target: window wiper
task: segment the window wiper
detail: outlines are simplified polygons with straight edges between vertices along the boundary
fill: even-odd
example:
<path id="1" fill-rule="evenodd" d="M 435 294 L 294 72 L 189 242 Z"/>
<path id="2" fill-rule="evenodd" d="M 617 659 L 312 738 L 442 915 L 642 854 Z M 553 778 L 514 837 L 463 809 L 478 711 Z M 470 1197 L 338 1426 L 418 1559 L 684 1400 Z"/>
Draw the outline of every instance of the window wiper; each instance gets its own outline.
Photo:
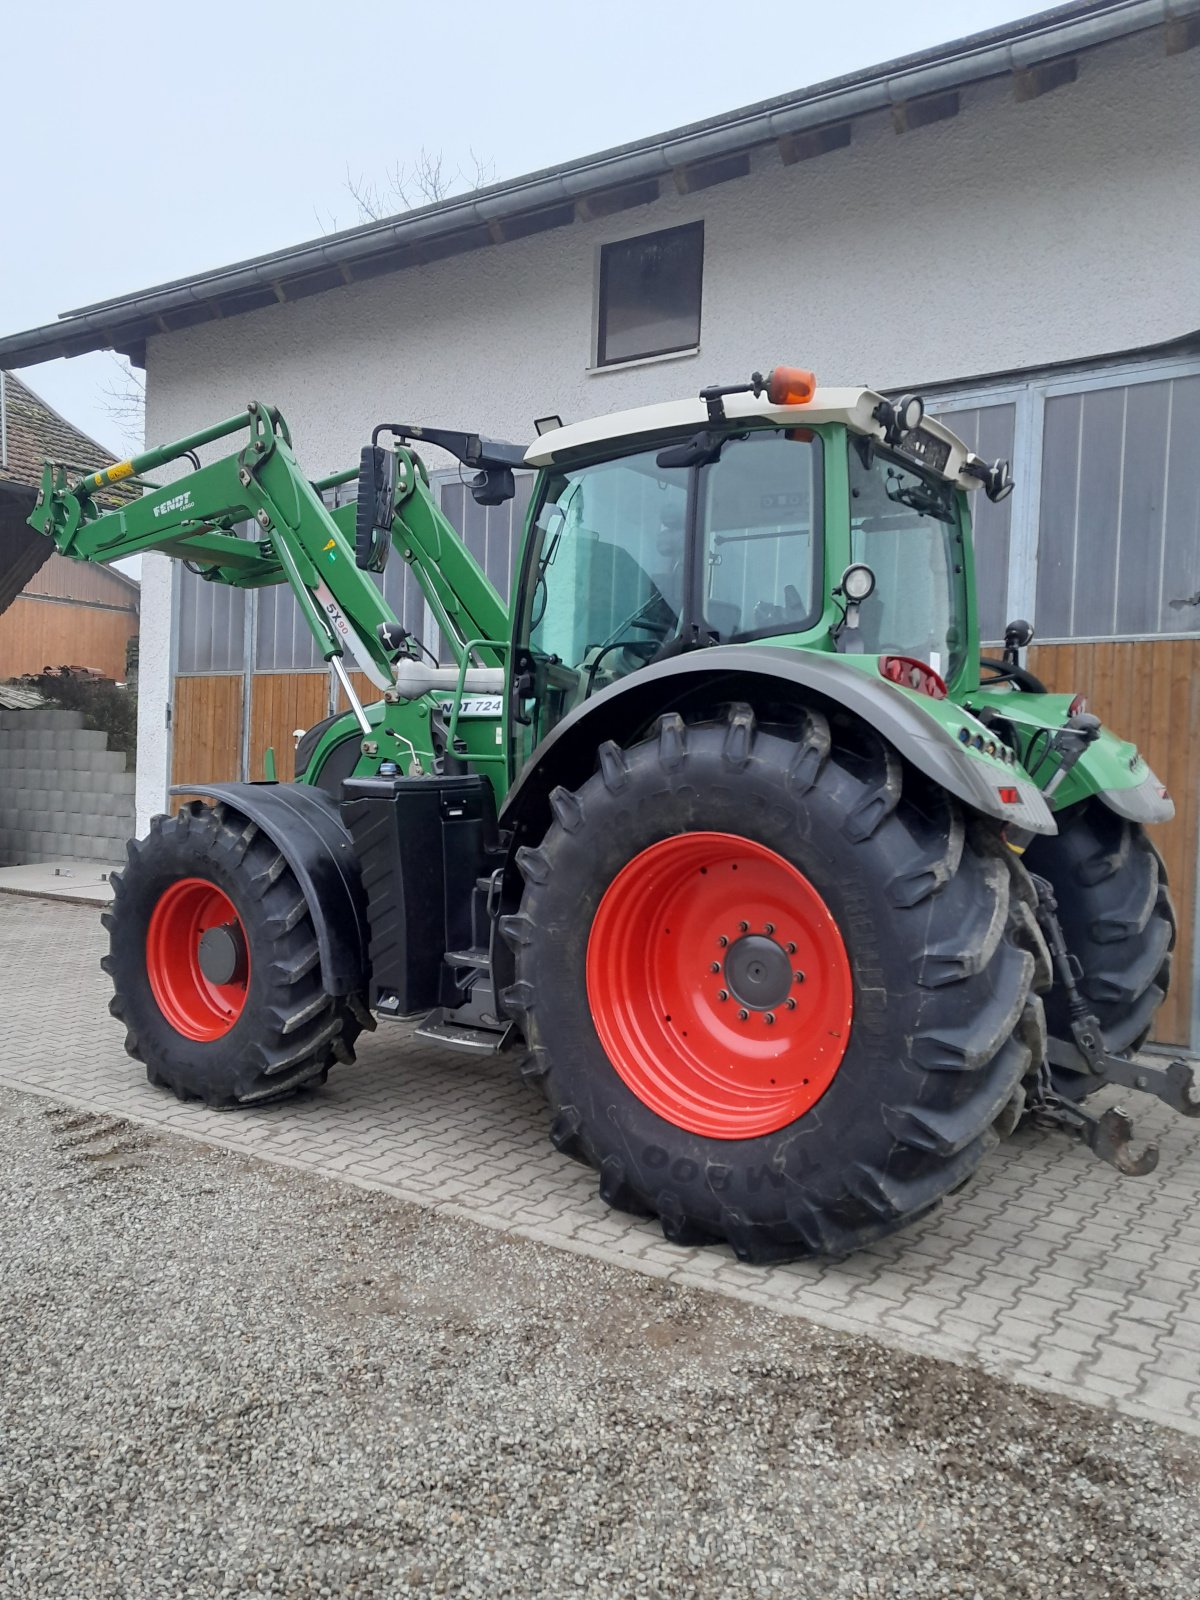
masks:
<path id="1" fill-rule="evenodd" d="M 931 485 L 917 484 L 893 488 L 889 485 L 886 490 L 889 500 L 925 515 L 931 515 L 941 522 L 952 523 L 954 519 L 951 508 L 947 505 L 945 496 Z"/>
<path id="2" fill-rule="evenodd" d="M 794 537 L 810 535 L 811 530 L 807 528 L 772 530 L 745 533 L 715 534 L 712 540 L 714 547 L 731 543 L 786 539 Z"/>
<path id="3" fill-rule="evenodd" d="M 660 468 L 684 468 L 712 464 L 718 460 L 724 445 L 732 439 L 744 439 L 749 436 L 744 432 L 735 434 L 725 430 L 704 429 L 686 440 L 664 448 L 656 455 L 656 465 Z"/>

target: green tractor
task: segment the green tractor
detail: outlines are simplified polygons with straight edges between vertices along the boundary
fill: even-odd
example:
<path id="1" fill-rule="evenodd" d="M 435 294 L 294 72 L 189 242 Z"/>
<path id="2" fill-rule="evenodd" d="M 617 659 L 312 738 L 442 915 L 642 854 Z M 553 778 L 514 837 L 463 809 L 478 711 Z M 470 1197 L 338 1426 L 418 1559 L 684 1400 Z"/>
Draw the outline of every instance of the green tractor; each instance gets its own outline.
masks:
<path id="1" fill-rule="evenodd" d="M 818 386 L 810 373 L 778 367 L 764 378 L 545 432 L 529 449 L 445 429 L 381 424 L 354 470 L 311 484 L 298 466 L 282 416 L 266 405 L 77 482 L 49 465 L 33 521 L 67 555 L 98 561 L 159 549 L 216 583 L 288 584 L 351 706 L 299 740 L 296 783 L 188 785 L 189 800 L 131 845 L 109 914 L 112 1007 L 152 1082 L 217 1107 L 255 1106 L 324 1080 L 364 1029 L 400 1017 L 446 1048 L 510 1057 L 546 1094 L 553 1143 L 594 1168 L 605 1204 L 658 1218 L 671 1241 L 727 1243 L 745 1261 L 844 1254 L 911 1222 L 969 1179 L 988 1150 L 1026 1115 L 1065 1127 L 1122 1172 L 1148 1172 L 1157 1152 L 1133 1145 L 1129 1117 L 1082 1104 L 1102 1084 L 1138 1087 L 1190 1116 L 1200 1111 L 1189 1067 L 1137 1056 L 1168 985 L 1175 924 L 1161 861 L 1144 829 L 1174 809 L 1145 760 L 1069 695 L 1051 694 L 1020 663 L 1031 629 L 1014 621 L 1000 658 L 980 660 L 969 499 L 1010 492 L 1008 464 L 980 461 L 914 397 Z M 450 452 L 485 506 L 513 496 L 515 470 L 537 470 L 511 605 L 500 598 L 437 505 L 418 446 Z M 438 624 L 441 655 L 400 626 L 372 577 L 392 554 L 409 563 Z M 95 502 L 104 484 L 190 459 L 195 470 L 112 512 Z M 383 693 L 364 707 L 344 667 L 348 654 Z M 200 466 L 198 449 L 245 431 L 234 453 Z M 331 511 L 324 492 L 358 477 L 357 499 Z"/>

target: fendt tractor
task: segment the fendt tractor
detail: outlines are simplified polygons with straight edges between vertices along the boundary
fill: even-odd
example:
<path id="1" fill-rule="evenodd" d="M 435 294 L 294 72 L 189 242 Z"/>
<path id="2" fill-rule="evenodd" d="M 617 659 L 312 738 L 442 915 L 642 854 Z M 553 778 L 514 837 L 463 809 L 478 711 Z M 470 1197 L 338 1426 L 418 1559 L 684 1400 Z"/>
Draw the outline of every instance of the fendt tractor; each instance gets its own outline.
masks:
<path id="1" fill-rule="evenodd" d="M 605 1204 L 657 1218 L 673 1242 L 724 1242 L 749 1262 L 846 1253 L 915 1219 L 961 1185 L 1024 1116 L 1066 1128 L 1121 1172 L 1147 1173 L 1157 1157 L 1117 1106 L 1098 1114 L 1084 1103 L 1103 1084 L 1140 1089 L 1193 1116 L 1200 1105 L 1187 1064 L 1139 1054 L 1168 985 L 1175 926 L 1161 861 L 1144 829 L 1174 811 L 1146 760 L 1069 694 L 1049 693 L 1020 661 L 1031 627 L 1010 624 L 1001 657 L 980 659 L 969 504 L 973 490 L 999 501 L 1012 489 L 1008 463 L 981 461 L 914 397 L 817 386 L 811 373 L 780 366 L 747 382 L 544 432 L 529 449 L 443 428 L 380 424 L 356 469 L 310 483 L 279 412 L 266 404 L 77 481 L 49 464 L 32 521 L 65 555 L 103 563 L 153 549 L 181 560 L 207 580 L 245 589 L 287 583 L 349 705 L 299 738 L 295 782 L 189 784 L 176 811 L 131 843 L 107 921 L 113 1010 L 152 1083 L 218 1107 L 257 1106 L 321 1082 L 379 1019 L 418 1019 L 421 1038 L 518 1063 L 546 1094 L 553 1144 L 594 1167 Z M 450 453 L 484 507 L 512 497 L 516 469 L 537 470 L 511 606 L 500 597 L 438 506 L 418 447 Z M 422 641 L 400 625 L 374 580 L 393 551 L 413 569 L 441 638 Z M 190 461 L 193 471 L 110 511 L 95 498 L 107 484 Z M 364 707 L 347 672 L 347 656 L 383 693 Z M 236 452 L 202 465 L 196 451 L 244 433 Z M 357 500 L 330 510 L 322 496 L 357 476 Z"/>

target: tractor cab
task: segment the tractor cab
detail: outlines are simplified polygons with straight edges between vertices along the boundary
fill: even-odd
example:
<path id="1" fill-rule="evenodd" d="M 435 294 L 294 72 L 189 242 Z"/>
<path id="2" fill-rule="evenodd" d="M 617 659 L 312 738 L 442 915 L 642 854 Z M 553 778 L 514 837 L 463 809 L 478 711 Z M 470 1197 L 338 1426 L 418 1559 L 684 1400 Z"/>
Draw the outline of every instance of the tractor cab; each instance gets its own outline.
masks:
<path id="1" fill-rule="evenodd" d="M 927 665 L 933 682 L 961 681 L 978 656 L 966 490 L 978 486 L 986 472 L 1007 483 L 1006 468 L 986 469 L 912 397 L 894 404 L 867 390 L 819 389 L 809 373 L 779 368 L 749 385 L 703 391 L 696 401 L 649 407 L 544 434 L 525 458 L 541 468 L 516 597 L 514 718 L 518 745 L 530 750 L 566 715 L 612 683 L 644 667 L 696 649 L 765 641 L 819 651 L 910 659 Z"/>

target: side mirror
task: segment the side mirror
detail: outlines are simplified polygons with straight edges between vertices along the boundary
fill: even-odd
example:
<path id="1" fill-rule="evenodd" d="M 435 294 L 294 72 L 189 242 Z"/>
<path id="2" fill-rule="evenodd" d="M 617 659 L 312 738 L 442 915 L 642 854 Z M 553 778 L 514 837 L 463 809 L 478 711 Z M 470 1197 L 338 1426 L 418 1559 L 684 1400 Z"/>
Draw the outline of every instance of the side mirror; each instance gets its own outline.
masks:
<path id="1" fill-rule="evenodd" d="M 1008 622 L 1005 629 L 1003 659 L 1006 665 L 1016 667 L 1020 665 L 1019 652 L 1030 644 L 1035 636 L 1032 624 L 1023 618 Z"/>
<path id="2" fill-rule="evenodd" d="M 370 444 L 361 451 L 355 523 L 355 564 L 364 571 L 382 572 L 385 568 L 391 547 L 391 529 L 394 518 L 395 458 L 392 451 Z"/>
<path id="3" fill-rule="evenodd" d="M 504 465 L 488 465 L 469 480 L 469 487 L 473 498 L 477 504 L 487 507 L 499 505 L 513 498 L 515 494 L 515 480 L 512 468 Z"/>
<path id="4" fill-rule="evenodd" d="M 1015 648 L 1026 648 L 1033 640 L 1035 633 L 1032 624 L 1022 618 L 1008 622 L 1005 631 L 1005 646 Z"/>

